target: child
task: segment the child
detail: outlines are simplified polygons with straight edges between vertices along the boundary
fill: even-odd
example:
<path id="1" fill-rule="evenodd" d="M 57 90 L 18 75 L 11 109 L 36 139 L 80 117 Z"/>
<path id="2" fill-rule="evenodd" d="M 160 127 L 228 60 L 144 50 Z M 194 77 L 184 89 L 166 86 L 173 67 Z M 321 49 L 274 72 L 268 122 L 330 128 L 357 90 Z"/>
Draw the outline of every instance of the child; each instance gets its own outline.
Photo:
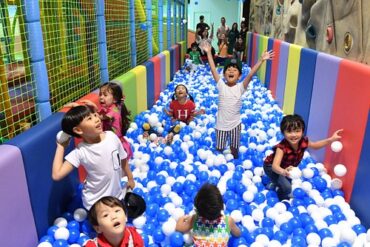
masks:
<path id="1" fill-rule="evenodd" d="M 197 65 L 199 65 L 201 62 L 203 65 L 203 61 L 201 60 L 200 53 L 198 49 L 198 46 L 196 42 L 195 42 L 191 44 L 191 51 L 189 53 L 189 59 L 192 60 L 192 64 Z"/>
<path id="2" fill-rule="evenodd" d="M 90 107 L 82 105 L 70 109 L 64 116 L 62 120 L 62 130 L 69 135 L 82 138 L 82 142 L 72 151 L 65 157 L 65 162 L 63 159 L 65 148 L 68 146 L 69 140 L 62 143 L 57 142 L 57 146 L 52 169 L 52 178 L 57 181 L 62 179 L 70 173 L 74 168 L 78 168 L 80 164 L 86 169 L 87 175 L 82 192 L 82 201 L 85 208 L 88 209 L 100 198 L 104 196 L 114 196 L 122 200 L 125 194 L 121 187 L 121 179 L 124 175 L 128 177 L 127 187 L 132 189 L 135 185 L 131 171 L 127 161 L 127 155 L 119 138 L 111 131 L 103 131 L 101 120 L 96 112 Z"/>
<path id="3" fill-rule="evenodd" d="M 265 158 L 264 165 L 264 171 L 270 178 L 273 183 L 267 186 L 271 188 L 278 186 L 278 196 L 280 200 L 288 199 L 291 192 L 291 181 L 289 178 L 289 172 L 293 167 L 297 167 L 303 158 L 304 152 L 307 148 L 319 149 L 337 140 L 341 139 L 340 132 L 343 130 L 338 130 L 329 138 L 315 142 L 309 141 L 307 137 L 303 136 L 305 128 L 305 124 L 302 118 L 298 114 L 287 115 L 281 120 L 280 129 L 284 136 L 284 138 L 280 143 L 273 147 L 274 152 Z"/>
<path id="4" fill-rule="evenodd" d="M 204 109 L 197 111 L 194 109 L 196 108 L 193 97 L 189 93 L 188 95 L 188 90 L 184 84 L 178 84 L 175 88 L 169 108 L 171 110 L 164 109 L 164 111 L 167 115 L 171 117 L 171 122 L 174 123 L 177 121 L 181 121 L 187 124 L 194 119 L 195 116 L 205 113 Z M 179 126 L 175 125 L 171 130 L 166 139 L 171 143 L 173 135 L 179 132 Z"/>
<path id="5" fill-rule="evenodd" d="M 128 246 L 133 247 L 140 247 L 144 246 L 143 239 L 133 226 L 126 226 L 127 218 L 127 210 L 124 204 L 115 197 L 108 196 L 100 199 L 93 205 L 89 211 L 88 216 L 90 222 L 93 227 L 98 234 L 97 238 L 92 240 L 88 240 L 84 246 L 89 247 L 97 247 L 101 246 L 112 247 L 124 247 Z"/>
<path id="6" fill-rule="evenodd" d="M 199 190 L 194 200 L 194 205 L 197 213 L 194 215 L 187 215 L 180 217 L 176 225 L 176 231 L 184 233 L 189 232 L 191 229 L 194 242 L 194 246 L 227 246 L 229 238 L 230 232 L 233 236 L 238 237 L 242 234 L 239 228 L 231 217 L 223 215 L 222 212 L 224 205 L 221 194 L 218 188 L 214 185 L 205 183 Z"/>
<path id="7" fill-rule="evenodd" d="M 233 59 L 225 62 L 224 71 L 224 78 L 226 81 L 226 85 L 217 72 L 210 50 L 210 46 L 206 43 L 204 43 L 203 48 L 207 53 L 208 60 L 210 65 L 212 74 L 217 84 L 217 88 L 219 92 L 218 103 L 218 109 L 216 125 L 216 149 L 222 151 L 225 147 L 227 139 L 229 139 L 231 152 L 236 160 L 238 157 L 238 150 L 240 142 L 241 123 L 240 116 L 240 111 L 242 104 L 241 97 L 246 90 L 249 83 L 252 77 L 266 59 L 271 59 L 273 55 L 273 51 L 265 52 L 262 54 L 261 58 L 253 67 L 242 83 L 237 83 L 242 73 L 242 66 L 240 61 Z"/>
<path id="8" fill-rule="evenodd" d="M 113 131 L 120 139 L 128 155 L 128 161 L 132 156 L 132 151 L 130 145 L 124 136 L 128 129 L 131 121 L 129 117 L 130 113 L 126 107 L 124 103 L 124 96 L 121 87 L 117 83 L 111 82 L 107 82 L 100 86 L 99 90 L 99 94 L 100 108 L 90 100 L 83 100 L 80 102 L 95 108 L 100 117 L 102 121 L 104 131 L 109 130 Z M 68 107 L 74 107 L 80 104 L 76 103 L 71 103 L 66 105 Z"/>

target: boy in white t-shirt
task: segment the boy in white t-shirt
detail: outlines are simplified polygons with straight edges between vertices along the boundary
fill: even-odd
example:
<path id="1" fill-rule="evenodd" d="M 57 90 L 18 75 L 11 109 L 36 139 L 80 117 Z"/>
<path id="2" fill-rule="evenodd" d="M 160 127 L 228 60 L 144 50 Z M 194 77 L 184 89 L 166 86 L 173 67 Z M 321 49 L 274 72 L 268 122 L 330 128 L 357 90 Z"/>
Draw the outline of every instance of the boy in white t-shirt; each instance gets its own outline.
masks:
<path id="1" fill-rule="evenodd" d="M 78 168 L 80 164 L 86 169 L 87 175 L 82 192 L 82 201 L 85 208 L 88 209 L 98 200 L 104 196 L 113 196 L 122 200 L 126 194 L 121 187 L 121 179 L 124 175 L 128 177 L 127 187 L 132 189 L 135 185 L 132 173 L 126 158 L 127 154 L 124 149 L 120 140 L 112 131 L 103 131 L 101 121 L 97 113 L 87 106 L 77 106 L 69 110 L 62 119 L 62 130 L 69 135 L 76 137 L 80 137 L 84 140 L 72 151 L 63 160 L 65 149 L 68 146 L 69 140 L 62 143 L 57 142 L 57 146 L 52 169 L 52 178 L 57 181 L 62 179 L 70 173 L 74 168 Z"/>
<path id="2" fill-rule="evenodd" d="M 258 62 L 254 65 L 249 73 L 242 83 L 237 83 L 242 74 L 242 63 L 236 59 L 232 59 L 225 62 L 223 73 L 226 84 L 217 72 L 211 53 L 211 47 L 207 42 L 203 42 L 200 47 L 207 53 L 207 57 L 209 62 L 212 74 L 217 84 L 217 88 L 219 93 L 218 102 L 218 109 L 216 125 L 216 149 L 221 151 L 225 148 L 227 140 L 229 140 L 230 150 L 235 159 L 238 158 L 238 150 L 240 143 L 241 124 L 240 115 L 241 105 L 242 107 L 241 97 L 246 90 L 249 83 L 252 77 L 257 71 L 265 60 L 273 58 L 273 51 L 264 52 Z"/>

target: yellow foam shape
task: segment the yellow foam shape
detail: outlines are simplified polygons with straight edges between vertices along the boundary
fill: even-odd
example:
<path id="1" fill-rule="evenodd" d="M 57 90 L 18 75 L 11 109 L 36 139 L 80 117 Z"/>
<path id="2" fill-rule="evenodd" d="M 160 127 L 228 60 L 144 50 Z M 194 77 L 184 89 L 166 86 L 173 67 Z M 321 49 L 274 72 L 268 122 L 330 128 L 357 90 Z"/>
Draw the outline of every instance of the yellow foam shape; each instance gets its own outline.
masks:
<path id="1" fill-rule="evenodd" d="M 156 42 L 154 37 L 152 37 L 152 41 L 153 53 L 154 55 L 159 53 L 159 48 Z"/>
<path id="2" fill-rule="evenodd" d="M 183 41 L 179 42 L 181 45 L 181 67 L 184 63 L 185 59 L 185 55 L 187 51 L 186 42 L 187 41 Z"/>
<path id="3" fill-rule="evenodd" d="M 136 82 L 137 86 L 136 88 L 137 108 L 137 113 L 147 110 L 147 84 L 146 67 L 142 65 L 139 65 L 132 69 L 131 71 L 135 74 L 136 78 Z"/>
<path id="4" fill-rule="evenodd" d="M 261 51 L 260 58 L 263 53 L 263 52 L 267 50 L 268 44 L 268 37 L 266 36 L 262 36 L 261 41 L 260 39 L 261 45 Z M 259 77 L 261 81 L 264 85 L 265 81 L 266 71 L 266 60 L 261 66 L 259 70 L 260 71 L 260 75 Z"/>
<path id="5" fill-rule="evenodd" d="M 141 22 L 145 22 L 146 20 L 146 18 L 145 11 L 141 2 L 141 0 L 135 0 L 135 4 L 136 12 L 137 16 L 134 18 L 139 18 L 137 19 Z"/>
<path id="6" fill-rule="evenodd" d="M 284 96 L 283 111 L 286 114 L 293 114 L 294 112 L 295 103 L 296 99 L 296 93 L 298 81 L 299 67 L 300 59 L 300 55 L 302 47 L 297 45 L 291 44 L 290 43 L 289 50 L 289 54 L 287 68 L 287 72 L 285 90 Z"/>
<path id="7" fill-rule="evenodd" d="M 166 50 L 161 53 L 165 55 L 166 63 L 166 77 L 165 84 L 167 85 L 170 81 L 170 61 L 171 63 L 170 58 L 170 52 L 167 50 Z"/>

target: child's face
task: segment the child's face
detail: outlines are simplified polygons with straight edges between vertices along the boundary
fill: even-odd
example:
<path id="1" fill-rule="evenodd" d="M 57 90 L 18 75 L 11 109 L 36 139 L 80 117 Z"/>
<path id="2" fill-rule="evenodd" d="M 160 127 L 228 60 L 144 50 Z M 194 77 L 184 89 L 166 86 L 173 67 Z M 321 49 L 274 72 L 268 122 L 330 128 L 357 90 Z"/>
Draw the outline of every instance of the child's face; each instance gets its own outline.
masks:
<path id="1" fill-rule="evenodd" d="M 303 130 L 301 129 L 296 129 L 294 130 L 287 131 L 289 130 L 287 130 L 283 133 L 285 138 L 289 143 L 290 145 L 294 147 L 297 146 L 303 135 Z"/>
<path id="2" fill-rule="evenodd" d="M 107 87 L 102 87 L 100 90 L 99 95 L 99 99 L 101 106 L 105 106 L 108 107 L 116 103 L 112 93 Z"/>
<path id="3" fill-rule="evenodd" d="M 89 116 L 85 117 L 79 125 L 74 128 L 74 131 L 81 136 L 86 139 L 87 138 L 95 138 L 99 136 L 103 132 L 101 120 L 98 115 L 97 113 L 91 113 Z"/>
<path id="4" fill-rule="evenodd" d="M 192 49 L 193 52 L 196 52 L 197 51 L 197 47 L 195 46 L 193 46 Z"/>
<path id="5" fill-rule="evenodd" d="M 238 38 L 238 42 L 241 43 L 243 43 L 243 39 L 242 38 Z"/>
<path id="6" fill-rule="evenodd" d="M 127 220 L 126 215 L 122 207 L 116 206 L 111 207 L 101 203 L 96 206 L 96 211 L 98 226 L 93 226 L 98 233 L 102 233 L 107 239 L 119 236 L 123 237 L 123 233 L 125 229 Z"/>
<path id="7" fill-rule="evenodd" d="M 238 69 L 235 67 L 228 67 L 224 73 L 224 76 L 226 80 L 229 84 L 236 84 L 240 77 L 240 73 Z"/>
<path id="8" fill-rule="evenodd" d="M 183 86 L 181 85 L 177 87 L 175 91 L 175 94 L 178 99 L 181 98 L 187 97 L 187 95 L 186 88 Z"/>

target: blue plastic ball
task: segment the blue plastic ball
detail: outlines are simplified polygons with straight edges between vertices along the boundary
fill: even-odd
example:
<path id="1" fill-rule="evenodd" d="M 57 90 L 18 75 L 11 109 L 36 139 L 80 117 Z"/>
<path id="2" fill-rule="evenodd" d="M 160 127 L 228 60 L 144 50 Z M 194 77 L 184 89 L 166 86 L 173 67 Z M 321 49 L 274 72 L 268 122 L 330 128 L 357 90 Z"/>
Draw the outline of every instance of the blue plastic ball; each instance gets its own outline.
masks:
<path id="1" fill-rule="evenodd" d="M 284 244 L 287 240 L 290 233 L 289 234 L 285 231 L 281 230 L 277 230 L 279 231 L 276 231 L 273 237 L 274 240 L 276 240 L 282 244 Z"/>
<path id="2" fill-rule="evenodd" d="M 57 240 L 53 243 L 53 247 L 68 247 L 69 245 L 67 241 L 63 239 L 59 239 Z"/>
<path id="3" fill-rule="evenodd" d="M 174 233 L 170 235 L 170 246 L 176 247 L 180 247 L 183 246 L 184 242 L 183 238 L 183 234 L 179 232 L 174 232 Z"/>
<path id="4" fill-rule="evenodd" d="M 153 239 L 155 243 L 162 243 L 160 242 L 164 241 L 165 237 L 164 233 L 163 233 L 161 228 L 156 228 L 153 232 Z"/>

